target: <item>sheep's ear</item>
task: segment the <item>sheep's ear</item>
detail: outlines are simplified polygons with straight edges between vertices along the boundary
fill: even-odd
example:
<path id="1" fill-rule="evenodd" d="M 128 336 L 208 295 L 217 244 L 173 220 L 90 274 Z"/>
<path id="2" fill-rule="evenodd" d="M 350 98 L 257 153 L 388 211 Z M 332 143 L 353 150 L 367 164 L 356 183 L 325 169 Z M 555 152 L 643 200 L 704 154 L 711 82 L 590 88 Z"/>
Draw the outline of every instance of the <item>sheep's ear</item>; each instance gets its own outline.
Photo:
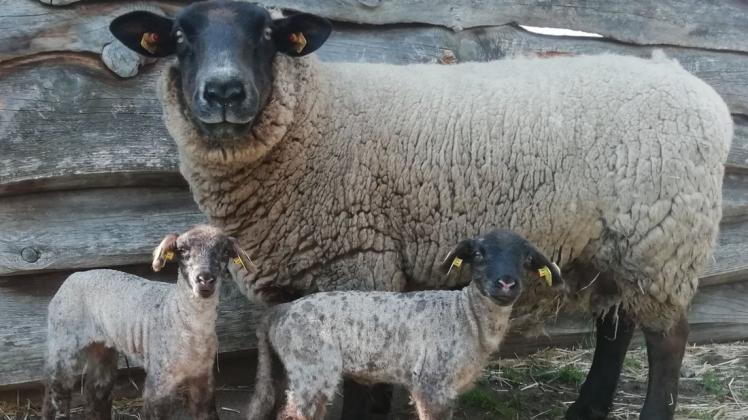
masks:
<path id="1" fill-rule="evenodd" d="M 329 36 L 332 30 L 332 25 L 327 19 L 307 13 L 301 13 L 273 21 L 273 39 L 278 50 L 290 56 L 298 57 L 309 54 L 320 48 Z"/>
<path id="2" fill-rule="evenodd" d="M 460 242 L 451 250 L 441 264 L 440 267 L 443 273 L 447 273 L 454 268 L 459 268 L 466 263 L 471 263 L 477 250 L 476 241 L 473 239 L 468 239 Z"/>
<path id="3" fill-rule="evenodd" d="M 565 284 L 558 266 L 547 258 L 547 257 L 534 246 L 528 243 L 526 245 L 528 249 L 528 256 L 525 264 L 525 268 L 535 273 L 550 286 L 554 288 L 563 288 Z"/>
<path id="4" fill-rule="evenodd" d="M 176 50 L 176 38 L 171 34 L 174 20 L 146 11 L 134 11 L 115 18 L 110 25 L 110 30 L 113 35 L 128 48 L 144 56 L 151 57 L 164 57 L 173 54 Z"/>
<path id="5" fill-rule="evenodd" d="M 256 273 L 258 270 L 254 263 L 251 260 L 248 254 L 241 247 L 238 242 L 235 238 L 231 237 L 230 240 L 232 244 L 233 255 L 232 260 L 233 259 L 232 263 L 238 264 L 242 266 L 251 274 Z"/>
<path id="6" fill-rule="evenodd" d="M 157 272 L 163 268 L 167 262 L 172 261 L 176 259 L 176 244 L 178 236 L 177 234 L 168 234 L 162 241 L 158 247 L 154 250 L 153 254 L 152 269 Z"/>

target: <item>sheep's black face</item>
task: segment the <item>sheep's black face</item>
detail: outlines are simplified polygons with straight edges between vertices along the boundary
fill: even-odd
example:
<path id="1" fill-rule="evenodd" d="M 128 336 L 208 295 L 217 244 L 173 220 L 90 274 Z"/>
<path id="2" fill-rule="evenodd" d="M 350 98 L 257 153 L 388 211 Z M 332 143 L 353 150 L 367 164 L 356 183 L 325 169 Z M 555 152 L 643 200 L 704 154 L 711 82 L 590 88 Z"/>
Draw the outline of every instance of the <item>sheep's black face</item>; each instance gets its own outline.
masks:
<path id="1" fill-rule="evenodd" d="M 562 285 L 561 275 L 557 268 L 541 253 L 524 238 L 510 231 L 504 230 L 495 230 L 478 238 L 462 241 L 457 246 L 449 255 L 445 261 L 443 269 L 454 269 L 455 258 L 460 259 L 461 263 L 470 265 L 472 281 L 483 295 L 491 298 L 499 305 L 505 306 L 512 305 L 520 296 L 522 289 L 522 280 L 526 270 L 537 272 L 541 268 L 545 267 L 550 270 L 554 286 Z"/>
<path id="2" fill-rule="evenodd" d="M 181 278 L 185 279 L 194 296 L 198 298 L 210 298 L 216 293 L 221 280 L 229 274 L 227 266 L 237 260 L 249 268 L 254 268 L 245 253 L 240 249 L 236 240 L 222 233 L 220 229 L 203 225 L 197 226 L 181 235 L 171 234 L 166 237 L 154 252 L 153 268 L 157 271 L 161 269 L 166 262 L 173 260 L 178 261 Z"/>
<path id="3" fill-rule="evenodd" d="M 307 14 L 300 14 L 274 21 L 264 8 L 245 2 L 196 2 L 185 8 L 173 20 L 143 11 L 129 13 L 114 20 L 110 28 L 113 34 L 128 47 L 144 55 L 158 57 L 176 54 L 181 81 L 182 98 L 192 118 L 211 140 L 229 140 L 247 131 L 261 112 L 271 93 L 273 58 L 278 51 L 292 56 L 304 56 L 319 48 L 329 35 L 332 26 L 325 19 Z"/>

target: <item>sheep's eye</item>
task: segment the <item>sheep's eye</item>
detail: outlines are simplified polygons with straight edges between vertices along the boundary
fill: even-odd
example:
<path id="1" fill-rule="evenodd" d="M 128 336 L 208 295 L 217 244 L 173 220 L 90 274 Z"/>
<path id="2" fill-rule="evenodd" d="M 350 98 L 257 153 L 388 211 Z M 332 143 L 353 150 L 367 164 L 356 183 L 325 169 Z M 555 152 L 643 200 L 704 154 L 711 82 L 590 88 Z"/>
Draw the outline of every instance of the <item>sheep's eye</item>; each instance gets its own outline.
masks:
<path id="1" fill-rule="evenodd" d="M 271 40 L 272 36 L 272 29 L 268 27 L 267 26 L 264 30 L 263 35 L 264 39 L 267 40 Z"/>
<path id="2" fill-rule="evenodd" d="M 182 44 L 184 41 L 184 35 L 182 30 L 177 30 L 175 33 L 176 43 L 178 44 Z"/>
<path id="3" fill-rule="evenodd" d="M 177 252 L 180 257 L 185 257 L 189 255 L 189 253 L 187 249 L 183 248 L 179 248 L 178 247 Z"/>

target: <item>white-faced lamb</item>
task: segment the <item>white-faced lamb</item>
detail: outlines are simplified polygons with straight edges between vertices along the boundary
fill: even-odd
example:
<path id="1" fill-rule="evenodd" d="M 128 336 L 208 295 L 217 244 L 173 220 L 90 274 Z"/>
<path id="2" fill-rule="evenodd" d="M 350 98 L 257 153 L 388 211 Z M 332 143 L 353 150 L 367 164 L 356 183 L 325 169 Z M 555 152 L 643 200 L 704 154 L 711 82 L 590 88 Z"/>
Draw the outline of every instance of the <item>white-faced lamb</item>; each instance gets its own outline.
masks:
<path id="1" fill-rule="evenodd" d="M 462 241 L 449 253 L 442 266 L 443 271 L 469 272 L 470 284 L 459 291 L 426 291 L 405 293 L 348 291 L 319 293 L 272 308 L 257 330 L 259 359 L 255 393 L 248 412 L 248 419 L 259 420 L 267 418 L 275 402 L 271 364 L 274 356 L 283 364 L 287 382 L 286 400 L 278 415 L 279 419 L 319 419 L 324 416 L 325 404 L 331 400 L 343 376 L 367 383 L 391 383 L 405 386 L 410 392 L 421 420 L 450 418 L 452 402 L 472 384 L 484 369 L 491 355 L 496 352 L 508 327 L 512 306 L 521 293 L 524 271 L 542 272 L 551 285 L 558 287 L 564 285 L 558 268 L 525 239 L 510 231 L 496 230 L 479 237 Z"/>
<path id="2" fill-rule="evenodd" d="M 167 126 L 179 149 L 180 168 L 201 208 L 211 222 L 236 235 L 243 247 L 267 263 L 251 279 L 255 293 L 274 291 L 296 296 L 316 291 L 348 289 L 401 291 L 455 286 L 456 276 L 436 276 L 440 258 L 450 245 L 493 226 L 504 226 L 521 234 L 560 262 L 571 289 L 564 299 L 538 287 L 529 287 L 515 306 L 513 328 L 548 319 L 560 309 L 583 308 L 598 318 L 598 344 L 592 369 L 568 418 L 604 418 L 609 410 L 628 343 L 637 324 L 642 327 L 650 355 L 649 385 L 641 419 L 672 419 L 677 399 L 678 373 L 688 333 L 686 311 L 719 230 L 724 164 L 732 137 L 732 119 L 723 99 L 709 86 L 660 53 L 651 59 L 608 55 L 536 59 L 522 58 L 451 65 L 398 65 L 321 62 L 308 55 L 323 44 L 332 28 L 326 19 L 303 13 L 275 19 L 261 7 L 244 2 L 197 2 L 185 8 L 173 19 L 144 12 L 133 12 L 113 20 L 110 30 L 128 47 L 150 57 L 177 56 L 163 75 L 160 91 Z"/>
<path id="3" fill-rule="evenodd" d="M 117 372 L 117 351 L 141 363 L 147 373 L 143 396 L 143 413 L 146 419 L 167 419 L 179 397 L 185 397 L 194 419 L 217 419 L 214 398 L 213 366 L 218 344 L 215 328 L 220 283 L 228 274 L 228 264 L 242 264 L 250 271 L 254 270 L 252 263 L 235 239 L 210 226 L 197 226 L 185 233 L 167 235 L 154 252 L 153 269 L 159 271 L 170 259 L 179 262 L 177 284 L 149 281 L 137 276 L 113 270 L 94 270 L 72 274 L 63 284 L 50 302 L 48 318 L 47 385 L 43 407 L 43 419 L 54 420 L 57 411 L 69 417 L 71 392 L 82 369 L 86 371 L 82 379 L 85 397 L 84 416 L 88 419 L 111 419 L 112 392 Z"/>

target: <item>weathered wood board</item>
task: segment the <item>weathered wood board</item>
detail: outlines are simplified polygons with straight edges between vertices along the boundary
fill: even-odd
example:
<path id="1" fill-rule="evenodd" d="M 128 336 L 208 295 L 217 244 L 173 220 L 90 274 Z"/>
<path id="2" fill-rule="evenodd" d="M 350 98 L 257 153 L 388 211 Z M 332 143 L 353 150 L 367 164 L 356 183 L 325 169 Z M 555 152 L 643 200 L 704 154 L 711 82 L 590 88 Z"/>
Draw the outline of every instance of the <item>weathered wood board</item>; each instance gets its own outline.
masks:
<path id="1" fill-rule="evenodd" d="M 0 275 L 7 275 L 54 270 L 74 269 L 143 263 L 148 262 L 153 249 L 167 233 L 184 231 L 188 227 L 206 220 L 184 187 L 167 188 L 115 188 L 66 191 L 4 197 L 0 214 Z"/>
<path id="2" fill-rule="evenodd" d="M 69 273 L 56 273 L 22 278 L 0 278 L 0 311 L 3 315 L 4 328 L 0 328 L 0 352 L 3 356 L 0 372 L 0 389 L 15 387 L 41 380 L 46 336 L 46 309 L 49 301 Z M 748 307 L 744 304 L 748 297 L 748 284 L 734 283 L 702 288 L 695 300 L 689 314 L 691 329 L 690 341 L 696 343 L 745 339 L 748 335 Z M 230 352 L 254 348 L 255 338 L 252 332 L 262 309 L 252 305 L 230 285 L 224 289 L 217 328 L 220 352 Z M 590 340 L 593 323 L 591 319 L 562 319 L 556 324 L 550 324 L 547 329 L 548 336 L 533 338 L 510 336 L 502 347 L 502 354 L 509 355 L 525 353 L 544 346 L 570 346 Z M 125 270 L 157 280 L 172 280 L 176 277 L 173 268 L 162 274 L 150 273 L 147 266 L 125 267 Z"/>
<path id="3" fill-rule="evenodd" d="M 435 1 L 419 0 L 394 1 L 382 0 L 267 0 L 263 4 L 313 13 L 339 21 L 366 24 L 424 23 L 458 29 L 516 23 L 525 25 L 559 27 L 598 33 L 617 40 L 646 44 L 667 44 L 742 51 L 748 51 L 748 3 L 738 0 L 715 2 L 665 0 L 658 2 L 656 7 L 646 3 L 611 0 L 584 1 L 580 0 L 549 1 L 541 0 L 522 2 L 508 0 L 490 1 L 461 0 L 455 1 L 439 0 Z M 80 0 L 41 0 L 49 4 L 70 4 Z"/>

